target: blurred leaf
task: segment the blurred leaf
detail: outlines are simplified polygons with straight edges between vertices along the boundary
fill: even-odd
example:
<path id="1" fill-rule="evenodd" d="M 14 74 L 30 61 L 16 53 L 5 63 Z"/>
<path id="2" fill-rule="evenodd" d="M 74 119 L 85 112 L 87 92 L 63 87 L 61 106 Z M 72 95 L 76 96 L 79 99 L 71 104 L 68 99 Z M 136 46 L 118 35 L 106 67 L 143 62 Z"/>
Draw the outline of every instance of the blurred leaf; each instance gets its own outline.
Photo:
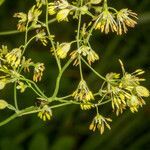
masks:
<path id="1" fill-rule="evenodd" d="M 4 0 L 0 0 L 0 6 L 6 1 Z"/>
<path id="2" fill-rule="evenodd" d="M 12 138 L 4 138 L 0 140 L 0 150 L 23 150 L 23 148 L 19 145 L 15 144 L 15 143 Z"/>
<path id="3" fill-rule="evenodd" d="M 29 150 L 48 150 L 48 140 L 46 136 L 42 133 L 39 133 L 35 134 L 35 135 L 31 140 L 29 147 Z"/>
<path id="4" fill-rule="evenodd" d="M 71 136 L 65 136 L 63 137 L 57 137 L 59 138 L 55 140 L 55 142 L 52 147 L 51 150 L 72 150 L 75 144 L 75 138 Z"/>

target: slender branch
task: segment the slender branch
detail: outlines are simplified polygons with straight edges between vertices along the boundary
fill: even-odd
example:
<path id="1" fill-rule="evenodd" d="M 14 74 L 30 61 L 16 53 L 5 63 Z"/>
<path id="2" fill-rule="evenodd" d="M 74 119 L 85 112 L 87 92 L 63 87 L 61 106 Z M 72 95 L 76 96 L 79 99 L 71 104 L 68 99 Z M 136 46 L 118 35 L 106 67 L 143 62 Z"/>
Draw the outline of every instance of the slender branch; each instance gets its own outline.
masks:
<path id="1" fill-rule="evenodd" d="M 69 60 L 68 61 L 63 67 L 61 71 L 60 71 L 58 76 L 56 80 L 56 85 L 52 98 L 55 98 L 58 92 L 60 84 L 61 77 L 63 73 L 73 60 L 71 59 Z"/>
<path id="2" fill-rule="evenodd" d="M 77 47 L 79 50 L 80 46 L 80 31 L 81 25 L 82 13 L 80 12 L 78 21 L 78 25 L 77 36 Z M 80 53 L 78 57 L 79 63 L 79 68 L 81 80 L 83 80 L 82 66 L 81 58 Z M 80 1 L 80 5 L 82 8 L 83 0 Z"/>
<path id="3" fill-rule="evenodd" d="M 34 91 L 38 96 L 43 97 L 47 99 L 47 96 L 40 89 L 36 84 L 35 82 L 33 82 L 32 80 L 29 80 L 30 79 L 24 78 L 24 76 L 21 76 L 21 78 L 18 78 L 24 81 L 26 81 L 30 87 L 30 88 L 32 88 L 32 90 L 34 90 Z M 30 85 L 30 83 L 33 84 L 36 89 L 36 90 Z M 37 90 L 37 91 L 36 91 Z"/>
<path id="4" fill-rule="evenodd" d="M 18 109 L 17 96 L 17 92 L 16 85 L 17 83 L 15 81 L 14 86 L 14 103 L 16 110 L 20 110 Z"/>
<path id="5" fill-rule="evenodd" d="M 21 32 L 17 30 L 10 30 L 12 31 L 8 31 L 0 32 L 0 36 L 11 35 L 23 33 L 26 31 Z M 48 24 L 50 24 L 56 21 L 56 18 L 54 18 L 50 20 L 49 19 Z M 28 31 L 31 31 L 36 29 L 38 28 L 29 28 Z"/>
<path id="6" fill-rule="evenodd" d="M 32 106 L 30 107 L 29 107 L 20 111 L 19 111 L 6 119 L 4 121 L 0 122 L 0 126 L 2 126 L 8 123 L 14 119 L 20 116 L 24 113 L 28 111 L 29 111 L 33 110 L 32 111 L 36 108 Z"/>
<path id="7" fill-rule="evenodd" d="M 82 61 L 94 72 L 97 76 L 106 81 L 106 78 L 105 78 L 101 75 L 94 69 L 81 57 Z"/>
<path id="8" fill-rule="evenodd" d="M 50 41 L 53 49 L 54 51 L 54 55 L 56 59 L 57 65 L 58 65 L 59 73 L 61 70 L 61 66 L 59 58 L 57 56 L 55 47 L 52 36 L 51 35 L 50 30 L 48 24 L 49 26 L 48 19 L 48 1 L 46 0 L 46 27 L 49 38 Z"/>

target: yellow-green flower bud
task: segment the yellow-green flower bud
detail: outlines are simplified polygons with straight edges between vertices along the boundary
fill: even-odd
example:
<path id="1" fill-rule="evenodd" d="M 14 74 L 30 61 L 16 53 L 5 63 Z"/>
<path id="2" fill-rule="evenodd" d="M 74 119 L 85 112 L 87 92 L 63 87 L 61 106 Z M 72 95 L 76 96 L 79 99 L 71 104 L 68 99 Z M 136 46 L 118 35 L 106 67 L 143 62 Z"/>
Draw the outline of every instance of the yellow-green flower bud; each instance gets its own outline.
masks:
<path id="1" fill-rule="evenodd" d="M 102 2 L 102 0 L 90 0 L 90 3 L 93 4 L 98 4 Z"/>
<path id="2" fill-rule="evenodd" d="M 6 81 L 7 80 L 4 79 L 0 80 L 0 90 L 1 90 L 5 87 L 6 83 Z"/>
<path id="3" fill-rule="evenodd" d="M 8 103 L 4 100 L 0 100 L 0 109 L 5 109 L 8 105 Z"/>
<path id="4" fill-rule="evenodd" d="M 56 10 L 55 6 L 49 6 L 48 10 L 49 14 L 50 15 L 54 15 L 56 12 L 55 8 Z"/>
<path id="5" fill-rule="evenodd" d="M 67 55 L 68 51 L 70 50 L 71 44 L 72 43 L 63 43 L 59 45 L 56 51 L 57 54 L 59 58 L 64 59 Z"/>
<path id="6" fill-rule="evenodd" d="M 137 94 L 142 97 L 148 97 L 149 95 L 149 90 L 146 88 L 142 86 L 137 86 L 136 89 Z"/>
<path id="7" fill-rule="evenodd" d="M 62 21 L 64 21 L 62 20 L 67 21 L 67 17 L 70 11 L 69 9 L 62 9 L 64 10 L 60 10 L 57 14 L 56 19 L 59 21 L 57 22 Z"/>
<path id="8" fill-rule="evenodd" d="M 88 10 L 88 7 L 86 6 L 84 6 L 80 8 L 80 10 L 82 14 L 86 14 Z"/>

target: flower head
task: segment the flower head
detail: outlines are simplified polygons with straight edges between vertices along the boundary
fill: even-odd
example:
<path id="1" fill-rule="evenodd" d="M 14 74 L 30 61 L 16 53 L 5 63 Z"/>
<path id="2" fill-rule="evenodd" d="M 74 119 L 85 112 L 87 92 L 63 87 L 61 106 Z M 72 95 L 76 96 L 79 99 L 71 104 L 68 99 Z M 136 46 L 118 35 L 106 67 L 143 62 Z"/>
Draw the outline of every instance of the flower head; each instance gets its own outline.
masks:
<path id="1" fill-rule="evenodd" d="M 85 103 L 91 100 L 94 100 L 94 97 L 92 93 L 89 89 L 85 81 L 83 80 L 81 80 L 77 88 L 73 94 L 71 95 L 73 96 L 75 100 L 85 102 Z"/>
<path id="2" fill-rule="evenodd" d="M 61 10 L 57 13 L 56 18 L 58 21 L 58 22 L 63 21 L 68 21 L 67 16 L 69 15 L 70 9 L 63 9 Z"/>
<path id="3" fill-rule="evenodd" d="M 5 57 L 7 62 L 13 67 L 17 68 L 19 66 L 21 59 L 21 50 L 22 49 L 16 48 L 14 49 L 8 53 Z"/>
<path id="4" fill-rule="evenodd" d="M 135 95 L 131 95 L 130 99 L 127 100 L 127 104 L 129 107 L 131 111 L 132 113 L 133 111 L 133 113 L 138 111 L 139 106 L 143 107 L 142 106 L 146 103 L 145 102 L 142 98 Z"/>
<path id="5" fill-rule="evenodd" d="M 22 93 L 26 90 L 27 86 L 27 85 L 20 81 L 19 80 L 17 87 L 16 88 L 20 90 L 21 94 Z"/>
<path id="6" fill-rule="evenodd" d="M 94 63 L 97 59 L 98 61 L 99 57 L 97 53 L 88 46 L 84 45 L 82 45 L 79 49 L 74 51 L 70 54 L 72 60 L 73 58 L 75 60 L 73 64 L 74 65 L 78 66 L 77 65 L 79 64 L 78 57 L 80 55 L 84 57 L 87 57 L 87 60 L 90 65 L 92 64 L 90 63 Z"/>
<path id="7" fill-rule="evenodd" d="M 44 46 L 48 45 L 47 44 L 47 39 L 46 32 L 43 30 L 37 30 L 37 32 L 36 39 L 41 41 Z"/>
<path id="8" fill-rule="evenodd" d="M 61 45 L 60 43 L 57 47 L 56 52 L 57 56 L 61 59 L 64 59 L 67 55 L 67 54 L 69 51 L 71 47 L 71 43 L 62 43 Z"/>
<path id="9" fill-rule="evenodd" d="M 0 99 L 0 109 L 5 109 L 8 105 L 8 103 L 4 100 Z"/>
<path id="10" fill-rule="evenodd" d="M 37 8 L 35 4 L 29 11 L 28 14 L 28 22 L 33 22 L 31 21 L 36 22 L 38 21 L 38 17 L 41 15 L 42 11 Z"/>
<path id="11" fill-rule="evenodd" d="M 128 30 L 127 27 L 133 27 L 131 28 L 135 27 L 136 23 L 137 24 L 136 20 L 138 19 L 137 16 L 137 14 L 128 9 L 121 9 L 117 14 L 117 23 L 118 27 L 117 30 L 117 34 L 121 35 L 124 31 L 125 34 Z"/>
<path id="12" fill-rule="evenodd" d="M 44 64 L 42 63 L 38 63 L 36 64 L 35 65 L 34 72 L 33 79 L 35 82 L 40 81 L 43 75 L 43 71 L 45 70 Z"/>
<path id="13" fill-rule="evenodd" d="M 88 110 L 94 107 L 94 104 L 90 103 L 91 102 L 87 102 L 85 103 L 81 103 L 80 106 L 82 110 Z"/>
<path id="14" fill-rule="evenodd" d="M 30 72 L 30 71 L 29 67 L 35 64 L 31 61 L 30 57 L 29 59 L 27 59 L 23 56 L 21 64 L 25 72 L 28 71 L 26 72 Z"/>
<path id="15" fill-rule="evenodd" d="M 96 129 L 97 128 L 100 132 L 102 135 L 104 132 L 105 125 L 108 129 L 111 129 L 110 125 L 106 122 L 112 122 L 112 119 L 101 116 L 103 115 L 97 114 L 94 118 L 92 122 L 89 127 L 89 129 L 95 131 Z"/>
<path id="16" fill-rule="evenodd" d="M 122 113 L 124 109 L 125 110 L 128 106 L 130 108 L 131 112 L 137 112 L 139 107 L 141 106 L 142 107 L 145 103 L 143 97 L 149 97 L 149 90 L 143 86 L 140 85 L 140 82 L 145 80 L 145 79 L 138 77 L 144 73 L 145 72 L 141 69 L 138 69 L 132 73 L 127 73 L 124 68 L 122 61 L 121 63 L 122 71 L 123 71 L 123 75 L 124 76 L 120 77 L 120 74 L 114 73 L 110 73 L 106 75 L 107 85 L 102 91 L 101 89 L 102 96 L 104 93 L 106 97 L 107 94 L 107 97 L 111 99 L 112 105 L 113 110 L 116 110 L 116 114 Z"/>
<path id="17" fill-rule="evenodd" d="M 90 50 L 87 56 L 88 63 L 91 65 L 91 63 L 93 63 L 97 60 L 99 60 L 99 57 L 97 53 L 91 49 Z"/>
<path id="18" fill-rule="evenodd" d="M 14 17 L 20 18 L 19 19 L 17 26 L 17 29 L 20 31 L 25 31 L 26 27 L 24 26 L 26 26 L 27 16 L 25 13 L 19 12 L 21 13 L 16 13 L 15 12 Z"/>
<path id="19" fill-rule="evenodd" d="M 69 5 L 68 1 L 64 0 L 60 0 L 62 1 L 57 1 L 50 3 L 49 4 L 48 10 L 50 15 L 55 15 L 53 14 L 57 13 L 57 11 L 61 10 L 66 9 Z"/>
<path id="20" fill-rule="evenodd" d="M 44 121 L 49 120 L 50 120 L 52 115 L 52 111 L 48 105 L 47 105 L 43 106 L 43 107 L 38 114 L 38 117 Z"/>
<path id="21" fill-rule="evenodd" d="M 101 13 L 96 21 L 96 24 L 95 29 L 99 29 L 101 32 L 105 32 L 107 35 L 110 31 L 111 30 L 113 32 L 117 31 L 117 24 L 114 18 L 114 15 L 110 12 L 107 10 L 103 10 L 102 13 Z"/>

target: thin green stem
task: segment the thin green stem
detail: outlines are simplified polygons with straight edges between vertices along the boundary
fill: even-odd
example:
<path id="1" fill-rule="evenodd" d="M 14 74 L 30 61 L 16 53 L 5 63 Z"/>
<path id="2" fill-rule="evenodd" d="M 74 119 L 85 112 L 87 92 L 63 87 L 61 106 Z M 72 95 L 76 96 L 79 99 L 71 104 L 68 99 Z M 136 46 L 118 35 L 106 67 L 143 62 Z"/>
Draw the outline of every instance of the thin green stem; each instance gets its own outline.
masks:
<path id="1" fill-rule="evenodd" d="M 18 109 L 17 96 L 17 92 L 16 85 L 17 83 L 15 81 L 14 86 L 14 104 L 17 111 L 20 109 Z"/>
<path id="2" fill-rule="evenodd" d="M 61 70 L 61 64 L 59 58 L 57 56 L 55 47 L 52 36 L 51 35 L 49 27 L 48 18 L 48 1 L 46 0 L 46 27 L 49 38 L 50 41 L 53 49 L 54 50 L 54 54 L 58 67 L 60 73 Z"/>
<path id="3" fill-rule="evenodd" d="M 18 79 L 20 79 L 27 82 L 28 84 L 32 89 L 32 91 L 33 89 L 35 93 L 41 97 L 43 97 L 47 99 L 47 97 L 39 88 L 36 84 L 36 83 L 31 80 L 24 78 L 24 76 L 20 76 L 22 77 Z M 35 88 L 34 88 L 29 84 L 33 84 Z M 36 87 L 36 91 L 35 89 Z"/>
<path id="4" fill-rule="evenodd" d="M 24 113 L 30 111 L 32 111 L 36 108 L 32 106 L 30 107 L 29 107 L 19 111 L 6 119 L 4 121 L 0 122 L 0 126 L 2 126 L 8 123 L 14 119 L 20 116 Z"/>
<path id="5" fill-rule="evenodd" d="M 63 67 L 59 73 L 57 79 L 56 80 L 56 84 L 54 92 L 52 98 L 55 98 L 58 93 L 60 84 L 61 77 L 63 73 L 73 60 L 71 59 L 69 60 L 68 61 Z"/>
<path id="6" fill-rule="evenodd" d="M 59 99 L 65 99 L 71 97 L 72 95 L 71 94 L 69 95 L 58 98 Z"/>
<path id="7" fill-rule="evenodd" d="M 99 104 L 97 104 L 98 106 L 103 105 L 107 103 L 111 102 L 111 99 L 108 100 L 103 102 Z"/>
<path id="8" fill-rule="evenodd" d="M 81 80 L 84 80 L 82 70 L 81 58 L 80 54 L 78 60 L 79 58 L 79 67 Z"/>
<path id="9" fill-rule="evenodd" d="M 98 106 L 96 106 L 96 112 L 98 116 L 99 113 Z"/>
<path id="10" fill-rule="evenodd" d="M 17 91 L 16 86 L 17 84 L 15 80 L 14 87 L 14 102 L 16 109 L 17 110 L 18 110 L 17 97 Z M 26 43 L 27 45 L 28 35 L 28 28 L 29 22 L 27 22 L 26 26 L 25 35 L 25 39 L 24 46 L 25 46 L 23 51 L 22 54 L 23 55 L 25 51 Z M 18 70 L 20 70 L 18 67 L 17 72 L 21 72 Z"/>
<path id="11" fill-rule="evenodd" d="M 99 77 L 104 80 L 107 81 L 106 78 L 101 75 L 94 69 L 84 60 L 85 59 L 81 57 L 82 60 L 93 72 L 94 73 Z"/>
<path id="12" fill-rule="evenodd" d="M 28 27 L 29 23 L 28 21 L 26 25 L 25 36 L 25 40 L 24 44 L 25 46 L 28 40 Z"/>
<path id="13" fill-rule="evenodd" d="M 92 33 L 98 21 L 98 19 L 97 19 L 89 31 L 88 36 L 87 35 L 86 41 L 88 42 L 90 38 L 92 35 Z"/>
<path id="14" fill-rule="evenodd" d="M 26 49 L 27 49 L 28 46 L 32 41 L 33 40 L 36 38 L 36 35 L 32 37 L 32 39 L 31 37 L 29 41 L 27 41 L 27 42 L 24 46 L 24 48 L 22 52 L 22 56 L 24 54 Z"/>
<path id="15" fill-rule="evenodd" d="M 10 35 L 17 34 L 24 33 L 24 31 L 21 32 L 17 30 L 10 30 L 12 31 L 8 31 L 0 32 L 0 36 Z M 49 19 L 48 24 L 50 24 L 56 21 L 56 18 L 54 18 L 50 20 Z M 39 27 L 35 28 L 28 28 L 28 31 L 31 31 L 37 29 Z"/>
<path id="16" fill-rule="evenodd" d="M 80 11 L 78 22 L 78 26 L 77 35 L 77 47 L 79 50 L 80 46 L 80 33 L 81 23 L 82 15 Z M 83 80 L 82 66 L 81 62 L 82 64 L 81 59 L 80 53 L 78 56 L 79 66 L 79 68 L 81 80 Z M 80 1 L 80 5 L 82 8 L 83 0 Z"/>

